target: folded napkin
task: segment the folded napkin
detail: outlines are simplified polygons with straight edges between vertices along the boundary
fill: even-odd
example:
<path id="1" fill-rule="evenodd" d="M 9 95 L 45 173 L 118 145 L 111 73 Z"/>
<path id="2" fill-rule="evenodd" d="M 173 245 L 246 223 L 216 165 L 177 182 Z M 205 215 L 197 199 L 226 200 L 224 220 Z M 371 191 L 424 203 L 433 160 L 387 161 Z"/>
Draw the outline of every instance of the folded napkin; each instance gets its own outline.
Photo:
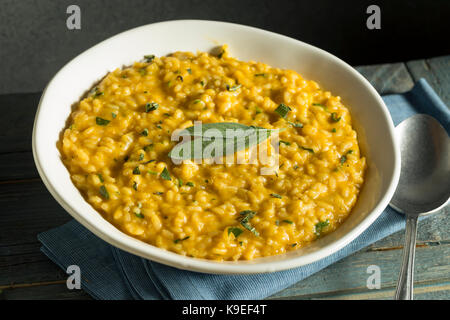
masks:
<path id="1" fill-rule="evenodd" d="M 180 270 L 138 257 L 113 247 L 97 237 L 74 220 L 64 225 L 37 235 L 42 244 L 41 251 L 64 270 L 70 265 L 79 265 L 81 272 L 82 288 L 96 299 L 185 299 L 263 299 L 317 272 L 331 264 L 405 227 L 404 218 L 389 206 L 372 225 L 356 239 L 339 251 L 315 263 L 293 269 L 267 274 L 245 275 L 214 275 Z M 427 113 L 438 119 L 448 132 L 450 127 L 450 111 L 424 79 L 420 79 L 412 90 L 403 94 L 388 95 L 383 98 L 391 113 L 395 125 L 416 113 Z"/>

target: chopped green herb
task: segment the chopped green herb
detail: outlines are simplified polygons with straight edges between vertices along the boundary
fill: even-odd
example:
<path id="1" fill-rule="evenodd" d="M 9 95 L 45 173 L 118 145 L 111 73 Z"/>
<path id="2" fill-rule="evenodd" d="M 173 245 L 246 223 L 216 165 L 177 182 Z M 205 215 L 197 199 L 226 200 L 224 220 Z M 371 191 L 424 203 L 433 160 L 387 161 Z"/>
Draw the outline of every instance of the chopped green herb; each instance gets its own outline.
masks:
<path id="1" fill-rule="evenodd" d="M 124 157 L 124 162 L 127 162 L 129 160 L 129 156 L 128 155 Z"/>
<path id="2" fill-rule="evenodd" d="M 136 182 L 133 182 L 133 186 L 132 186 L 135 191 L 137 191 L 137 188 L 138 186 Z"/>
<path id="3" fill-rule="evenodd" d="M 144 159 L 144 155 L 142 152 L 139 156 L 139 161 L 142 161 Z"/>
<path id="4" fill-rule="evenodd" d="M 196 101 L 195 99 L 193 103 L 196 104 L 201 102 L 201 100 L 200 99 L 196 99 Z"/>
<path id="5" fill-rule="evenodd" d="M 162 115 L 169 117 L 172 115 L 169 113 L 165 113 Z"/>
<path id="6" fill-rule="evenodd" d="M 159 195 L 160 195 L 160 196 L 164 194 L 163 192 L 155 192 L 152 194 Z"/>
<path id="7" fill-rule="evenodd" d="M 147 72 L 146 69 L 147 68 L 142 68 L 138 70 L 140 71 L 138 72 L 142 75 L 140 76 L 145 76 Z"/>
<path id="8" fill-rule="evenodd" d="M 162 172 L 161 174 L 161 178 L 166 179 L 164 180 L 169 180 L 170 182 L 171 178 L 171 177 L 166 167 L 165 167 Z"/>
<path id="9" fill-rule="evenodd" d="M 258 114 L 262 113 L 262 110 L 258 107 L 255 108 L 255 113 Z"/>
<path id="10" fill-rule="evenodd" d="M 256 230 L 249 222 L 249 220 L 253 218 L 255 214 L 257 213 L 251 210 L 246 210 L 241 212 L 240 211 L 240 215 L 244 216 L 243 217 L 240 222 L 243 227 L 252 232 L 255 236 L 259 236 L 259 234 Z"/>
<path id="11" fill-rule="evenodd" d="M 98 125 L 105 126 L 109 124 L 110 122 L 110 120 L 108 120 L 98 117 L 96 117 L 96 124 Z"/>
<path id="12" fill-rule="evenodd" d="M 144 136 L 148 136 L 148 132 L 149 132 L 147 128 L 146 128 L 140 133 Z"/>
<path id="13" fill-rule="evenodd" d="M 255 77 L 264 77 L 267 75 L 264 73 L 257 73 L 259 74 L 254 74 Z"/>
<path id="14" fill-rule="evenodd" d="M 291 244 L 291 247 L 295 247 L 297 244 L 298 243 L 295 243 Z"/>
<path id="15" fill-rule="evenodd" d="M 135 215 L 139 218 L 142 218 L 140 219 L 144 218 L 144 215 L 139 211 L 135 211 Z"/>
<path id="16" fill-rule="evenodd" d="M 187 181 L 186 186 L 193 187 L 194 187 L 194 183 L 192 182 L 188 182 Z"/>
<path id="17" fill-rule="evenodd" d="M 320 222 L 315 225 L 315 231 L 314 233 L 319 237 L 321 234 L 324 228 L 327 228 L 325 227 L 329 226 L 329 220 L 327 219 L 326 221 Z"/>
<path id="18" fill-rule="evenodd" d="M 280 140 L 279 142 L 280 146 L 282 144 L 284 144 L 288 146 L 292 143 L 286 141 Z"/>
<path id="19" fill-rule="evenodd" d="M 290 224 L 293 224 L 293 221 L 289 220 L 282 220 L 282 222 Z"/>
<path id="20" fill-rule="evenodd" d="M 142 149 L 146 152 L 148 152 L 153 146 L 153 144 L 150 144 L 146 146 Z"/>
<path id="21" fill-rule="evenodd" d="M 279 114 L 280 117 L 285 118 L 287 117 L 287 115 L 291 109 L 290 107 L 282 103 L 275 109 L 275 112 Z"/>
<path id="22" fill-rule="evenodd" d="M 159 129 L 162 129 L 162 126 L 158 124 L 155 126 Z"/>
<path id="23" fill-rule="evenodd" d="M 101 183 L 105 182 L 104 181 L 103 176 L 102 178 L 102 174 L 98 173 L 97 175 Z"/>
<path id="24" fill-rule="evenodd" d="M 324 105 L 319 103 L 314 103 L 311 105 L 316 106 L 317 106 L 322 108 L 326 110 L 327 110 L 327 106 Z"/>
<path id="25" fill-rule="evenodd" d="M 243 241 L 239 241 L 239 245 L 242 246 L 243 245 Z"/>
<path id="26" fill-rule="evenodd" d="M 112 111 L 111 115 L 114 120 L 117 116 L 117 114 L 113 112 Z"/>
<path id="27" fill-rule="evenodd" d="M 179 187 L 183 186 L 183 182 L 181 178 L 178 178 L 178 185 Z"/>
<path id="28" fill-rule="evenodd" d="M 144 57 L 147 63 L 148 63 L 152 62 L 155 58 L 155 55 L 151 54 L 152 55 L 145 55 Z"/>
<path id="29" fill-rule="evenodd" d="M 91 95 L 94 99 L 99 97 L 105 94 L 103 93 L 105 92 L 98 91 L 100 90 L 96 87 L 90 92 L 91 94 Z"/>
<path id="30" fill-rule="evenodd" d="M 138 166 L 134 168 L 132 172 L 134 175 L 140 175 L 141 173 L 139 167 L 140 166 Z"/>
<path id="31" fill-rule="evenodd" d="M 105 186 L 103 185 L 102 185 L 99 190 L 100 190 L 100 195 L 105 199 L 109 199 L 109 194 Z"/>
<path id="32" fill-rule="evenodd" d="M 352 153 L 353 151 L 354 150 L 350 150 L 346 152 L 340 159 L 340 163 L 343 164 L 347 161 L 347 155 Z"/>
<path id="33" fill-rule="evenodd" d="M 238 90 L 242 85 L 240 84 L 232 86 L 231 87 L 227 84 L 226 86 L 227 90 L 232 92 Z"/>
<path id="34" fill-rule="evenodd" d="M 336 133 L 336 128 L 334 128 L 330 131 L 333 133 Z"/>
<path id="35" fill-rule="evenodd" d="M 303 128 L 303 124 L 299 122 L 295 122 L 295 123 L 288 121 L 288 123 L 297 128 Z"/>
<path id="36" fill-rule="evenodd" d="M 205 83 L 202 79 L 202 81 L 200 81 L 200 83 L 203 87 L 205 84 Z"/>
<path id="37" fill-rule="evenodd" d="M 341 117 L 337 117 L 337 113 L 333 112 L 332 114 L 331 112 L 331 119 L 333 122 L 337 122 L 341 120 Z"/>
<path id="38" fill-rule="evenodd" d="M 149 160 L 143 163 L 144 164 L 148 164 L 153 162 L 157 160 L 154 159 L 150 159 L 152 160 Z"/>
<path id="39" fill-rule="evenodd" d="M 182 83 L 183 81 L 183 77 L 180 75 L 179 74 L 176 78 L 176 79 L 181 81 Z"/>
<path id="40" fill-rule="evenodd" d="M 230 235 L 230 233 L 233 233 L 235 238 L 237 238 L 241 233 L 242 235 L 243 230 L 237 227 L 232 227 L 228 228 L 228 235 Z"/>
<path id="41" fill-rule="evenodd" d="M 301 149 L 305 150 L 313 154 L 314 154 L 314 150 L 312 148 L 308 148 L 301 146 Z"/>
<path id="42" fill-rule="evenodd" d="M 174 240 L 175 245 L 176 244 L 182 241 L 186 240 L 190 238 L 190 236 L 187 236 L 181 239 Z"/>
<path id="43" fill-rule="evenodd" d="M 145 108 L 145 112 L 147 113 L 151 111 L 153 111 L 157 109 L 158 109 L 159 105 L 159 104 L 155 102 L 150 102 L 152 103 L 146 103 Z"/>
<path id="44" fill-rule="evenodd" d="M 275 223 L 278 227 L 280 223 L 280 221 L 278 220 L 276 220 Z"/>
<path id="45" fill-rule="evenodd" d="M 154 171 L 148 170 L 147 172 L 152 175 L 157 175 L 158 173 Z"/>
<path id="46" fill-rule="evenodd" d="M 187 72 L 190 74 L 192 74 L 192 70 L 189 68 L 188 67 Z"/>
<path id="47" fill-rule="evenodd" d="M 278 194 L 274 193 L 271 193 L 270 195 L 275 198 L 282 199 L 282 196 Z"/>

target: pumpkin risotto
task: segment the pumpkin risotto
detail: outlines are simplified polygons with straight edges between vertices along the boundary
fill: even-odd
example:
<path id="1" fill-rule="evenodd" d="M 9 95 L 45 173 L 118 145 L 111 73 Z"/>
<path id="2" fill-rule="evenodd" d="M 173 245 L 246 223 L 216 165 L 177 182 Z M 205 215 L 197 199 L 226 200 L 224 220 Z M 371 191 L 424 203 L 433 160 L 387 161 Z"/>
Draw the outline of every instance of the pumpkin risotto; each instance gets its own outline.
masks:
<path id="1" fill-rule="evenodd" d="M 64 162 L 74 183 L 88 202 L 110 222 L 124 232 L 147 243 L 187 256 L 217 260 L 245 260 L 280 254 L 300 248 L 337 228 L 351 212 L 363 183 L 366 160 L 361 157 L 356 133 L 352 127 L 351 115 L 339 97 L 321 89 L 316 82 L 304 79 L 295 71 L 278 69 L 259 62 L 242 62 L 231 57 L 224 45 L 219 54 L 179 52 L 161 58 L 150 55 L 129 67 L 112 71 L 75 107 L 58 144 Z M 260 175 L 261 164 L 220 164 L 205 160 L 201 163 L 187 159 L 176 165 L 168 155 L 178 142 L 170 139 L 175 130 L 194 126 L 194 120 L 206 123 L 237 123 L 254 127 L 279 130 L 279 166 L 270 174 Z M 251 148 L 236 153 L 244 154 Z"/>

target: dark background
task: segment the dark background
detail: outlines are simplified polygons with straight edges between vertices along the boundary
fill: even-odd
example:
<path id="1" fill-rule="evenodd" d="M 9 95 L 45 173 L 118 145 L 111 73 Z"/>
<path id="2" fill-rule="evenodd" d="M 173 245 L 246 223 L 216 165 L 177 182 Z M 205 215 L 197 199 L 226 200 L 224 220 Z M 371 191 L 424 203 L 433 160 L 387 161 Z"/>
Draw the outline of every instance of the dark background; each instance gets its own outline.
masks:
<path id="1" fill-rule="evenodd" d="M 2 73 L 0 80 L 0 94 L 19 92 L 40 92 L 55 72 L 71 59 L 86 49 L 113 35 L 134 27 L 160 21 L 178 19 L 204 19 L 225 21 L 254 26 L 289 36 L 317 46 L 334 54 L 352 65 L 371 64 L 410 60 L 450 54 L 450 21 L 450 0 L 339 1 L 335 0 L 293 1 L 241 0 L 87 0 L 0 0 L 0 69 Z M 81 7 L 81 30 L 68 30 L 66 26 L 66 9 L 71 3 Z M 366 26 L 366 9 L 371 3 L 381 7 L 381 30 L 368 30 Z"/>

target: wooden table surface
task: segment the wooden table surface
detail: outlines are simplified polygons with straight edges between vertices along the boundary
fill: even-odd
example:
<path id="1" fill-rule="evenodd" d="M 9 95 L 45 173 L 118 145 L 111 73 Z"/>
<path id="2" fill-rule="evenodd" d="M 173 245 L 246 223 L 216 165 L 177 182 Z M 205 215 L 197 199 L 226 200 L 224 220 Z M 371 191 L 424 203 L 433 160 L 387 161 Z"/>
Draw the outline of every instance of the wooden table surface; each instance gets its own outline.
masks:
<path id="1" fill-rule="evenodd" d="M 0 95 L 0 165 L 0 299 L 92 299 L 83 290 L 68 290 L 65 283 L 67 275 L 41 252 L 37 234 L 63 224 L 71 219 L 52 197 L 43 184 L 34 165 L 31 148 L 31 135 L 35 112 L 41 92 L 20 94 Z M 306 279 L 274 295 L 269 299 L 392 299 L 400 267 L 400 261 L 404 238 L 402 231 L 385 238 L 334 264 Z M 446 215 L 448 207 L 444 211 L 420 223 L 416 256 L 415 287 L 415 299 L 450 299 L 450 224 Z M 419 78 L 424 77 L 449 107 L 450 105 L 450 56 L 381 65 L 362 66 L 357 68 L 374 86 L 380 94 L 399 93 L 408 91 Z M 366 286 L 367 276 L 367 267 L 371 265 L 378 265 L 381 271 L 381 289 L 368 290 Z"/>

